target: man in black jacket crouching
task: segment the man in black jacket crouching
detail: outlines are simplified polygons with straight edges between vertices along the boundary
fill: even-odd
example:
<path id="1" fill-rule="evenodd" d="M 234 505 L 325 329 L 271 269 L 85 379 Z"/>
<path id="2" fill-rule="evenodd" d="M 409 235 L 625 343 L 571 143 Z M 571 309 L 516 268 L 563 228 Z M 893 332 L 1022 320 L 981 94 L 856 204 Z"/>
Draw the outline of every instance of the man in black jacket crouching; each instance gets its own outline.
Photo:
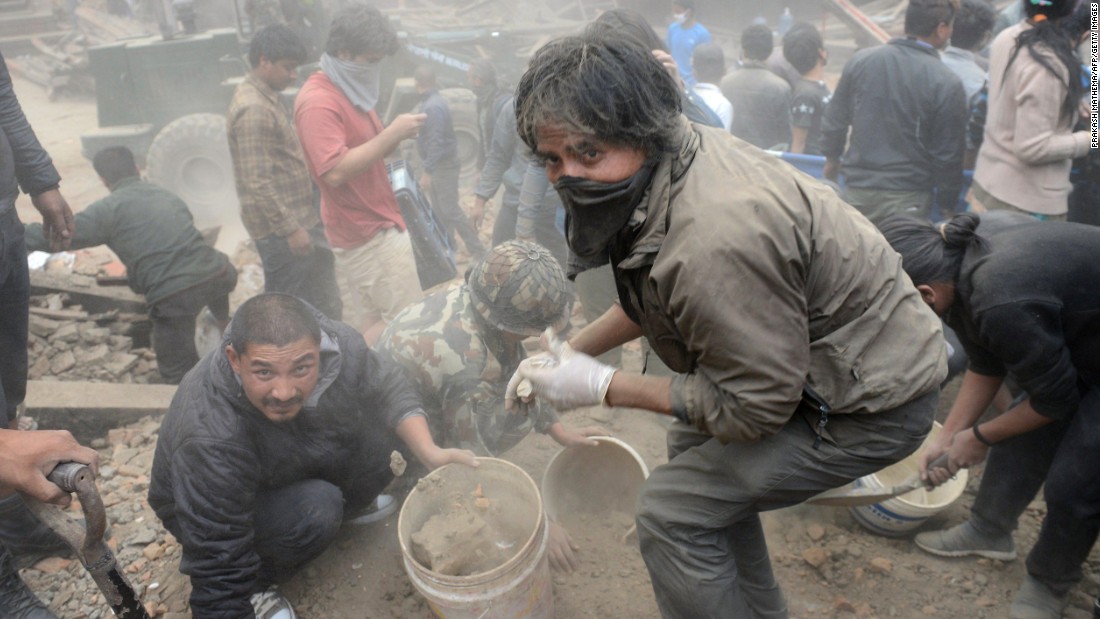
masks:
<path id="1" fill-rule="evenodd" d="M 162 425 L 152 471 L 148 503 L 183 547 L 180 571 L 192 577 L 191 611 L 196 618 L 295 618 L 289 603 L 268 586 L 283 581 L 323 551 L 335 536 L 344 517 L 393 500 L 375 501 L 393 476 L 388 465 L 394 449 L 426 458 L 427 450 L 440 450 L 431 440 L 419 398 L 399 367 L 370 350 L 352 327 L 328 319 L 296 297 L 265 293 L 241 305 L 225 335 L 224 349 L 209 354 L 183 379 Z M 433 462 L 453 461 L 476 465 L 472 452 L 454 449 L 432 454 Z"/>

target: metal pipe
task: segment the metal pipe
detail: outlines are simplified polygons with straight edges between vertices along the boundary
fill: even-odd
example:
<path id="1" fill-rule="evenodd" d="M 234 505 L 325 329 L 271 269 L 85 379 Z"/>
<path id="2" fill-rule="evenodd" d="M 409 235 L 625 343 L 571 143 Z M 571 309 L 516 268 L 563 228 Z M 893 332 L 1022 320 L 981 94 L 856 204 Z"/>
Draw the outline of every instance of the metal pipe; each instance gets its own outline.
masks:
<path id="1" fill-rule="evenodd" d="M 35 515 L 69 544 L 104 595 L 118 619 L 150 619 L 133 588 L 118 568 L 116 559 L 104 539 L 106 528 L 106 518 L 105 507 L 96 485 L 94 472 L 85 465 L 77 463 L 61 463 L 46 478 L 66 492 L 76 494 L 85 516 L 84 530 L 57 506 L 46 504 L 28 497 L 27 504 Z"/>

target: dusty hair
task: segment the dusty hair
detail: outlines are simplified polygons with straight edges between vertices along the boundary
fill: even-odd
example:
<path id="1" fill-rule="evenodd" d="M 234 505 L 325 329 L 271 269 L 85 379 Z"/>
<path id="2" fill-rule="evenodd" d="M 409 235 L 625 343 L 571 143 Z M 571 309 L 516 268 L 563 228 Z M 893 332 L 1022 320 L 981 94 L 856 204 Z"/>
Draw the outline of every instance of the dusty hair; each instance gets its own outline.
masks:
<path id="1" fill-rule="evenodd" d="M 1066 96 L 1063 100 L 1061 114 L 1074 115 L 1078 100 L 1086 93 L 1086 74 L 1075 52 L 1077 41 L 1090 27 L 1090 3 L 1083 3 L 1074 11 L 1072 0 L 1054 0 L 1044 5 L 1025 4 L 1025 12 L 1029 18 L 1044 14 L 1048 19 L 1037 22 L 1034 26 L 1019 33 L 1005 69 L 1006 74 L 1020 52 L 1025 49 L 1033 60 L 1066 85 Z M 1065 81 L 1048 56 L 1053 55 L 1066 73 Z"/>
<path id="2" fill-rule="evenodd" d="M 416 67 L 413 74 L 414 82 L 419 86 L 430 88 L 434 88 L 436 84 L 436 74 L 434 69 L 430 65 L 422 64 Z"/>
<path id="3" fill-rule="evenodd" d="M 750 60 L 761 61 L 767 60 L 774 50 L 774 39 L 773 34 L 768 26 L 761 24 L 753 24 L 743 30 L 740 39 L 741 47 L 744 53 L 744 57 Z"/>
<path id="4" fill-rule="evenodd" d="M 337 11 L 333 17 L 325 52 L 334 57 L 341 52 L 346 52 L 353 56 L 376 53 L 387 55 L 394 55 L 400 48 L 395 30 L 387 17 L 373 6 L 362 4 L 351 4 Z"/>
<path id="5" fill-rule="evenodd" d="M 940 24 L 951 24 L 959 7 L 959 0 L 909 0 L 904 19 L 904 31 L 908 36 L 923 37 L 932 35 Z"/>
<path id="6" fill-rule="evenodd" d="M 104 180 L 109 187 L 114 187 L 120 180 L 135 176 L 139 174 L 132 151 L 125 146 L 110 146 L 99 151 L 93 158 L 93 167 L 98 175 Z"/>
<path id="7" fill-rule="evenodd" d="M 698 81 L 705 83 L 718 83 L 725 74 L 726 70 L 724 53 L 721 47 L 714 43 L 704 43 L 695 48 L 692 58 L 692 67 Z"/>
<path id="8" fill-rule="evenodd" d="M 606 25 L 622 36 L 630 38 L 637 44 L 647 49 L 668 51 L 667 47 L 642 14 L 635 10 L 622 8 L 615 8 L 603 12 L 593 22 Z"/>
<path id="9" fill-rule="evenodd" d="M 813 25 L 803 22 L 791 28 L 783 40 L 782 52 L 784 57 L 795 69 L 801 75 L 805 74 L 816 66 L 824 46 L 822 36 Z"/>
<path id="10" fill-rule="evenodd" d="M 957 283 L 963 259 L 968 249 L 983 246 L 985 241 L 975 232 L 980 222 L 980 216 L 970 213 L 957 214 L 946 222 L 934 224 L 927 220 L 905 215 L 894 215 L 881 222 L 879 229 L 893 248 L 902 256 L 902 267 L 916 286 L 937 283 Z"/>
<path id="11" fill-rule="evenodd" d="M 537 149 L 539 128 L 554 127 L 589 135 L 607 143 L 643 151 L 648 155 L 671 150 L 678 129 L 681 107 L 679 92 L 673 79 L 652 53 L 605 24 L 592 23 L 579 35 L 567 36 L 548 43 L 535 54 L 515 93 L 515 110 L 519 135 L 530 148 Z"/>
<path id="12" fill-rule="evenodd" d="M 953 46 L 968 50 L 974 50 L 981 45 L 987 34 L 991 32 L 995 24 L 997 15 L 994 7 L 984 0 L 963 0 L 955 18 L 951 40 Z"/>
<path id="13" fill-rule="evenodd" d="M 293 296 L 280 293 L 265 293 L 250 298 L 237 309 L 229 329 L 229 339 L 238 356 L 245 354 L 250 344 L 261 344 L 283 347 L 306 337 L 319 344 L 321 340 L 320 324 L 311 307 L 303 301 Z"/>
<path id="14" fill-rule="evenodd" d="M 253 36 L 249 44 L 248 56 L 251 67 L 255 68 L 259 66 L 261 58 L 266 58 L 270 63 L 285 59 L 301 65 L 307 58 L 307 50 L 299 36 L 289 27 L 284 24 L 272 24 L 257 31 Z"/>

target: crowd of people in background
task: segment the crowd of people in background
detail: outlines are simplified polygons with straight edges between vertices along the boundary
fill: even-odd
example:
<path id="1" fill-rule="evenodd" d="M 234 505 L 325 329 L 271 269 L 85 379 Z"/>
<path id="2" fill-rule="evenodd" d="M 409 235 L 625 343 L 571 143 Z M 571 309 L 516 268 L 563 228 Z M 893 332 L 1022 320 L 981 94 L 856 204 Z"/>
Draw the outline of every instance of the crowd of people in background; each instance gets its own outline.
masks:
<path id="1" fill-rule="evenodd" d="M 415 474 L 504 452 L 534 429 L 566 446 L 591 444 L 603 428 L 567 428 L 554 413 L 583 406 L 622 406 L 670 416 L 669 463 L 653 471 L 638 507 L 638 535 L 663 617 L 786 617 L 788 606 L 772 570 L 758 513 L 803 501 L 912 454 L 927 437 L 948 368 L 967 368 L 940 437 L 921 455 L 922 475 L 931 483 L 989 459 L 969 522 L 916 536 L 916 546 L 935 555 L 1013 559 L 1015 521 L 1043 486 L 1049 511 L 1010 611 L 1012 619 L 1059 619 L 1100 526 L 1100 296 L 1100 227 L 1100 190 L 1090 137 L 1089 74 L 1079 50 L 1089 32 L 1089 4 L 1072 0 L 1018 0 L 999 14 L 989 0 L 908 0 L 903 35 L 856 52 L 830 85 L 830 45 L 818 27 L 786 9 L 776 29 L 759 20 L 741 31 L 736 63 L 713 38 L 701 0 L 672 0 L 667 31 L 627 8 L 604 11 L 580 33 L 552 41 L 536 52 L 513 94 L 488 58 L 469 63 L 465 85 L 476 97 L 477 178 L 464 211 L 455 116 L 432 66 L 420 65 L 411 76 L 420 104 L 385 122 L 378 112 L 381 74 L 401 43 L 390 19 L 373 6 L 352 3 L 336 12 L 315 73 L 298 75 L 311 51 L 290 26 L 276 22 L 255 31 L 248 45 L 249 74 L 237 88 L 225 117 L 243 222 L 262 262 L 265 292 L 228 311 L 237 273 L 226 256 L 205 244 L 182 199 L 142 179 L 132 152 L 119 146 L 96 153 L 93 167 L 111 193 L 74 216 L 59 191 L 60 178 L 26 122 L 0 58 L 0 344 L 0 422 L 0 512 L 35 527 L 13 490 L 56 503 L 67 499 L 43 478 L 57 461 L 97 462 L 66 433 L 17 433 L 14 414 L 26 391 L 27 250 L 108 245 L 128 268 L 131 287 L 148 300 L 160 373 L 180 389 L 163 423 L 150 477 L 149 503 L 182 546 L 194 616 L 293 619 L 292 604 L 273 588 L 322 552 L 342 525 L 374 522 L 392 513 L 390 452 L 408 455 Z M 437 218 L 448 253 L 463 249 L 459 282 L 422 292 L 415 246 L 385 163 L 415 140 L 417 184 Z M 21 536 L 0 525 L 0 617 L 55 618 L 19 580 L 16 559 L 62 546 L 47 530 Z M 219 348 L 200 359 L 190 333 L 205 306 L 226 333 Z M 653 366 L 642 374 L 622 372 L 620 345 L 641 336 Z M 551 523 L 551 563 L 564 571 L 577 565 L 569 533 Z M 12 206 L 21 188 L 45 219 L 23 230 Z M 541 353 L 530 358 L 522 342 L 545 332 Z M 499 193 L 492 231 L 481 230 Z M 292 108 L 282 94 L 301 83 Z M 587 324 L 573 329 L 575 304 Z M 982 423 L 991 403 L 1003 414 Z"/>

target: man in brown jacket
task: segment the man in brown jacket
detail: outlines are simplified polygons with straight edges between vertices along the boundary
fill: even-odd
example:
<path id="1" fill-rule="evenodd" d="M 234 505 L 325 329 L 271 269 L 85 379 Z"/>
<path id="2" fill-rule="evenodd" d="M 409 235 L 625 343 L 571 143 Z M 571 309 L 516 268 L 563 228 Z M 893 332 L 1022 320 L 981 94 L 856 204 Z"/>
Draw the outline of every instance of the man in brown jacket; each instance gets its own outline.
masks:
<path id="1" fill-rule="evenodd" d="M 547 353 L 523 362 L 513 378 L 508 396 L 513 403 L 522 379 L 530 380 L 535 395 L 562 409 L 603 404 L 644 409 L 676 417 L 668 433 L 670 463 L 657 468 L 646 483 L 637 516 L 638 534 L 661 612 L 666 617 L 787 617 L 787 607 L 772 572 L 758 512 L 789 506 L 896 462 L 916 450 L 930 429 L 947 361 L 940 323 L 903 272 L 899 257 L 866 219 L 819 183 L 721 131 L 689 123 L 681 117 L 675 84 L 646 50 L 629 45 L 610 32 L 592 26 L 584 34 L 547 44 L 533 59 L 516 92 L 519 134 L 544 162 L 569 215 L 568 240 L 577 256 L 610 258 L 621 302 L 564 344 L 550 341 Z M 671 378 L 628 374 L 589 357 L 642 335 L 675 374 Z"/>

